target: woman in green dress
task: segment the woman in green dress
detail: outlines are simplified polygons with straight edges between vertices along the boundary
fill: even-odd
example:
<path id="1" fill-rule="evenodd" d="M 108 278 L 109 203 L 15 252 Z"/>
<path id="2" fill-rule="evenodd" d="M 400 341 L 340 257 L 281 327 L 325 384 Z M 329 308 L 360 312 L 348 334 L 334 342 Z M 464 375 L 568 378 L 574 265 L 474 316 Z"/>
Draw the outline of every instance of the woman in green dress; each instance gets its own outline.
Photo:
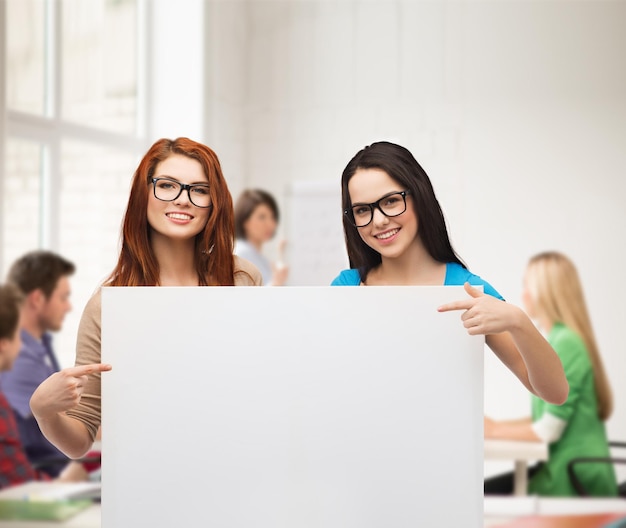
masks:
<path id="1" fill-rule="evenodd" d="M 570 389 L 566 402 L 561 405 L 550 404 L 533 395 L 531 416 L 520 420 L 496 421 L 485 417 L 485 438 L 548 442 L 549 446 L 549 459 L 529 469 L 529 493 L 545 496 L 577 496 L 567 472 L 569 460 L 580 457 L 610 457 L 604 421 L 611 415 L 613 404 L 611 389 L 597 346 L 577 270 L 569 258 L 559 252 L 545 252 L 532 257 L 528 264 L 524 280 L 523 302 L 528 315 L 535 320 L 561 359 Z M 593 496 L 617 496 L 617 485 L 613 465 L 603 463 L 588 463 L 576 465 L 576 473 L 585 489 Z M 512 475 L 508 474 L 486 479 L 485 494 L 504 494 L 512 492 Z"/>

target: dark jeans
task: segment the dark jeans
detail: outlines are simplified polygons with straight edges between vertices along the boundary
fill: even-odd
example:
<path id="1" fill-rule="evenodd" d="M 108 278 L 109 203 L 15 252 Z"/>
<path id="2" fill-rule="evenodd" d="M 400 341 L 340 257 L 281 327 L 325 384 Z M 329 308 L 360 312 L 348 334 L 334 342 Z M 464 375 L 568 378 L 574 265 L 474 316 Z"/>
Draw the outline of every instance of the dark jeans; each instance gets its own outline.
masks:
<path id="1" fill-rule="evenodd" d="M 514 490 L 514 473 L 511 472 L 506 473 L 485 479 L 484 484 L 484 495 L 512 495 Z M 543 464 L 539 463 L 528 468 L 527 472 L 529 482 L 532 477 L 541 468 Z"/>

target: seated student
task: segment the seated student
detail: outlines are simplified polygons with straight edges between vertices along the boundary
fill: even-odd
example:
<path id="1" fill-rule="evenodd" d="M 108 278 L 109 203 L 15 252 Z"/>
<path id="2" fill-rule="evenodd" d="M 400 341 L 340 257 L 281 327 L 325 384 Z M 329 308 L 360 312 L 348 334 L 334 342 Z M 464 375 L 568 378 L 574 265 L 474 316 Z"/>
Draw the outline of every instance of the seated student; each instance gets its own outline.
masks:
<path id="1" fill-rule="evenodd" d="M 16 285 L 24 295 L 25 300 L 23 305 L 20 329 L 22 346 L 19 354 L 11 370 L 0 374 L 0 387 L 13 410 L 23 447 L 31 463 L 38 466 L 47 461 L 52 462 L 42 466 L 42 469 L 55 478 L 70 460 L 43 436 L 29 406 L 29 401 L 36 388 L 52 374 L 61 370 L 53 348 L 52 333 L 61 330 L 64 319 L 71 308 L 70 298 L 71 292 L 70 276 L 75 272 L 75 265 L 63 257 L 51 251 L 35 250 L 24 254 L 12 264 L 7 275 L 7 281 Z"/>
<path id="2" fill-rule="evenodd" d="M 546 496 L 575 496 L 576 492 L 568 478 L 567 465 L 571 459 L 581 457 L 610 457 L 604 421 L 610 416 L 613 404 L 611 391 L 595 339 L 576 268 L 566 256 L 557 252 L 546 252 L 533 256 L 528 263 L 524 281 L 523 301 L 527 312 L 547 335 L 549 341 L 561 359 L 570 388 L 568 399 L 563 405 L 554 405 L 532 396 L 532 417 L 509 421 L 495 421 L 485 417 L 485 438 L 508 439 L 527 441 L 544 441 L 549 443 L 549 460 L 529 468 L 529 493 Z M 616 476 L 612 464 L 590 463 L 576 466 L 576 474 L 589 493 L 596 496 L 615 496 L 617 492 Z M 485 480 L 485 494 L 510 494 L 513 490 L 513 474 L 505 474 Z"/>
<path id="3" fill-rule="evenodd" d="M 50 480 L 47 474 L 36 470 L 32 467 L 23 449 L 12 410 L 4 395 L 0 391 L 0 489 L 33 480 Z M 0 285 L 0 371 L 5 371 L 11 368 L 20 351 L 21 343 L 19 328 L 20 314 L 23 297 L 20 291 L 12 284 Z M 79 462 L 72 462 L 60 473 L 59 480 L 70 481 L 85 480 L 88 474 Z"/>

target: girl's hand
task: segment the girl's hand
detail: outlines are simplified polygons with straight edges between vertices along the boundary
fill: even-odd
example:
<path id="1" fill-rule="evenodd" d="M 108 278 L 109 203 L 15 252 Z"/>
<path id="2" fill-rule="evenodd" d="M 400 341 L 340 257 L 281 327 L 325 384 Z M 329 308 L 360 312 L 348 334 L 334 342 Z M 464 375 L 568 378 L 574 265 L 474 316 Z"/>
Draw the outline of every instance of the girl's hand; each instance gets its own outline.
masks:
<path id="1" fill-rule="evenodd" d="M 272 266 L 273 272 L 271 286 L 281 286 L 285 285 L 289 273 L 289 269 L 281 260 Z"/>
<path id="2" fill-rule="evenodd" d="M 464 326 L 470 335 L 484 335 L 501 333 L 509 330 L 518 323 L 520 309 L 513 305 L 509 304 L 490 295 L 485 294 L 478 289 L 465 282 L 464 287 L 466 292 L 470 295 L 469 299 L 448 303 L 439 307 L 437 311 L 442 312 L 457 310 L 464 310 L 461 316 Z"/>
<path id="3" fill-rule="evenodd" d="M 82 366 L 67 368 L 53 374 L 41 383 L 32 396 L 30 402 L 31 409 L 35 417 L 45 417 L 64 412 L 78 406 L 88 375 L 98 372 L 111 371 L 111 365 L 103 364 L 91 364 Z"/>

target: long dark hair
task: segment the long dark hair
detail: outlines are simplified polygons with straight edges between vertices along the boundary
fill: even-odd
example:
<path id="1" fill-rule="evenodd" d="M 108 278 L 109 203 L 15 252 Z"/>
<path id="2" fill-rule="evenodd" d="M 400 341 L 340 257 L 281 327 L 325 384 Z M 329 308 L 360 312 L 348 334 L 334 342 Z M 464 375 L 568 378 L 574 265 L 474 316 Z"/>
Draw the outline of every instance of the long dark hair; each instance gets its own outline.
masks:
<path id="1" fill-rule="evenodd" d="M 344 211 L 351 211 L 351 201 L 347 184 L 358 169 L 376 168 L 384 171 L 404 188 L 410 191 L 419 225 L 419 236 L 429 254 L 436 260 L 443 263 L 454 262 L 466 267 L 454 250 L 449 239 L 444 216 L 428 175 L 408 150 L 400 145 L 382 141 L 371 144 L 360 151 L 351 159 L 342 174 L 342 206 Z M 360 236 L 357 228 L 352 225 L 348 216 L 344 213 L 343 218 L 344 232 L 350 267 L 358 269 L 362 280 L 366 279 L 369 272 L 381 263 L 381 255 L 365 243 Z"/>
<path id="2" fill-rule="evenodd" d="M 208 180 L 212 205 L 206 226 L 195 238 L 195 265 L 200 285 L 234 285 L 234 262 L 233 257 L 234 235 L 234 216 L 232 200 L 216 154 L 207 146 L 186 138 L 178 138 L 174 140 L 161 139 L 154 143 L 142 159 L 134 175 L 129 200 L 122 227 L 122 247 L 117 265 L 105 283 L 111 286 L 152 286 L 159 285 L 159 265 L 150 244 L 150 227 L 147 220 L 147 208 L 150 190 L 150 183 L 158 163 L 175 154 L 183 155 L 198 161 L 202 166 Z"/>

